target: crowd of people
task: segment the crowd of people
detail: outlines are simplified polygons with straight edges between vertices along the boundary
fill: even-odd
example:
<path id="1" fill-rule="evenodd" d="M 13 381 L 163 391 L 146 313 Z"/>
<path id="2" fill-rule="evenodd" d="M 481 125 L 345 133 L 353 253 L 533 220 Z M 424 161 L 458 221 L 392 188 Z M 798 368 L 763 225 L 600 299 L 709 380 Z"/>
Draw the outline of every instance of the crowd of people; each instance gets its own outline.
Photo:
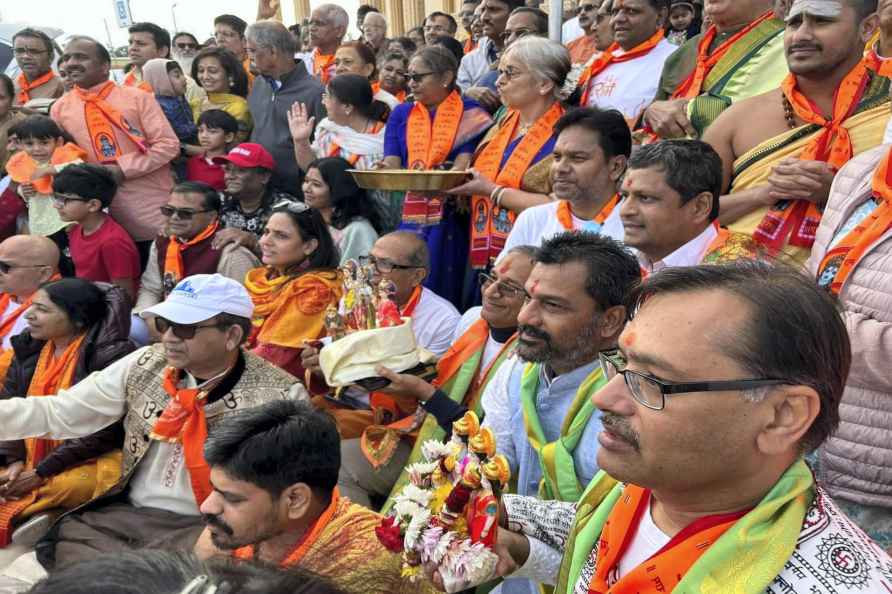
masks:
<path id="1" fill-rule="evenodd" d="M 535 3 L 518 0 L 464 0 L 457 15 L 434 11 L 404 37 L 388 37 L 389 15 L 363 4 L 353 23 L 362 36 L 349 40 L 350 15 L 335 3 L 318 6 L 304 25 L 284 26 L 262 0 L 254 24 L 228 13 L 214 18 L 209 40 L 144 22 L 129 27 L 129 64 L 118 73 L 104 44 L 77 34 L 61 49 L 39 28 L 20 29 L 12 40 L 19 76 L 0 78 L 0 592 L 50 593 L 425 593 L 447 588 L 436 562 L 425 565 L 422 579 L 410 579 L 375 531 L 425 455 L 423 443 L 446 438 L 476 412 L 510 467 L 512 482 L 497 511 L 495 591 L 504 594 L 682 592 L 892 593 L 892 223 L 892 0 L 579 0 L 557 40 L 548 39 L 548 15 Z M 393 287 L 392 299 L 420 346 L 437 361 L 424 374 L 401 373 L 375 361 L 379 386 L 330 387 L 319 363 L 330 315 L 350 299 L 343 272 L 358 262 Z M 361 188 L 350 171 L 464 171 L 463 182 L 447 191 L 405 191 Z"/>

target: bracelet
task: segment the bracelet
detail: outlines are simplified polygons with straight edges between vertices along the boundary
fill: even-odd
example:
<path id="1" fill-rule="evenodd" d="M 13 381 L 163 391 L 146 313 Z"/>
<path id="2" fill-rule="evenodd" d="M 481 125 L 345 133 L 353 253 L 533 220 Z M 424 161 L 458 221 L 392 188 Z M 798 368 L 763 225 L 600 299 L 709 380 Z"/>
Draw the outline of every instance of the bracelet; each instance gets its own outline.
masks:
<path id="1" fill-rule="evenodd" d="M 497 194 L 495 200 L 495 206 L 498 208 L 502 208 L 501 203 L 502 197 L 503 199 L 504 193 L 509 189 L 506 187 L 501 187 L 499 192 Z"/>
<path id="2" fill-rule="evenodd" d="M 496 201 L 498 197 L 496 197 L 498 193 L 504 190 L 504 186 L 496 185 L 491 192 L 489 196 L 491 200 Z"/>

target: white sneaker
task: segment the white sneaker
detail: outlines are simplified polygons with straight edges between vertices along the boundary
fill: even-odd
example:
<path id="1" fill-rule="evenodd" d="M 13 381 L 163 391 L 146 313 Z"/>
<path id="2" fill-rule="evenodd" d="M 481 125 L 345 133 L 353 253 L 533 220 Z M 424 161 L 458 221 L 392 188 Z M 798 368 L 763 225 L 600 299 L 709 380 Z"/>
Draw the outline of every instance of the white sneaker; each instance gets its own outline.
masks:
<path id="1" fill-rule="evenodd" d="M 48 531 L 58 514 L 48 513 L 41 513 L 32 517 L 15 529 L 11 537 L 11 543 L 30 548 L 34 546 Z"/>

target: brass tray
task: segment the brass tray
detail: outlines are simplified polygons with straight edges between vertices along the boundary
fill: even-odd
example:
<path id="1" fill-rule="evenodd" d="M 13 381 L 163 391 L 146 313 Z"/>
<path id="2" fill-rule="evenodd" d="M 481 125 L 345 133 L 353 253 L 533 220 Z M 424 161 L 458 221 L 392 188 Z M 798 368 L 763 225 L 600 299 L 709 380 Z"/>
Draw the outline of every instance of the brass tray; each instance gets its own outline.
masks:
<path id="1" fill-rule="evenodd" d="M 470 179 L 470 173 L 462 171 L 427 171 L 392 169 L 382 170 L 348 170 L 353 176 L 357 184 L 362 188 L 372 190 L 430 192 L 437 191 L 446 191 L 461 185 Z"/>

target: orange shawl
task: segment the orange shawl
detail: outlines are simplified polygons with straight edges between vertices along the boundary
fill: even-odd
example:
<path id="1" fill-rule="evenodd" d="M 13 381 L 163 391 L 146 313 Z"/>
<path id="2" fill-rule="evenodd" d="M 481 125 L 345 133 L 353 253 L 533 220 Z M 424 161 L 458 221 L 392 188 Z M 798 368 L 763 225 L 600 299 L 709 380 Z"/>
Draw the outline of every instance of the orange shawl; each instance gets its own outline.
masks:
<path id="1" fill-rule="evenodd" d="M 29 82 L 23 73 L 20 73 L 17 79 L 17 84 L 19 87 L 19 94 L 17 98 L 17 102 L 22 105 L 31 100 L 30 91 L 39 87 L 53 80 L 56 76 L 52 69 L 34 80 Z"/>
<path id="2" fill-rule="evenodd" d="M 36 191 L 41 194 L 52 194 L 52 175 L 46 175 L 36 179 L 31 179 L 40 165 L 24 151 L 19 151 L 8 160 L 6 168 L 12 180 L 20 184 L 25 183 L 31 183 Z M 54 150 L 50 160 L 50 164 L 57 165 L 86 160 L 87 156 L 86 152 L 74 143 L 67 143 Z"/>
<path id="3" fill-rule="evenodd" d="M 313 69 L 314 75 L 318 77 L 323 84 L 329 84 L 331 77 L 335 58 L 335 54 L 329 55 L 322 55 L 317 48 L 313 50 L 312 56 L 313 58 Z"/>
<path id="4" fill-rule="evenodd" d="M 592 80 L 613 63 L 620 63 L 633 60 L 647 54 L 657 46 L 665 37 L 664 28 L 659 28 L 653 36 L 620 56 L 614 55 L 620 48 L 619 44 L 615 42 L 587 66 L 580 76 L 579 87 L 583 89 L 580 105 L 584 107 L 587 106 L 590 93 Z"/>
<path id="5" fill-rule="evenodd" d="M 462 99 L 457 91 L 452 91 L 437 108 L 432 122 L 426 106 L 416 100 L 408 117 L 406 134 L 408 169 L 431 169 L 446 161 L 456 139 L 464 110 Z"/>
<path id="6" fill-rule="evenodd" d="M 144 153 L 148 150 L 143 133 L 131 125 L 118 110 L 106 100 L 115 88 L 114 82 L 108 81 L 95 93 L 87 91 L 79 87 L 74 87 L 73 91 L 85 104 L 85 117 L 86 125 L 96 157 L 101 163 L 114 163 L 121 155 L 121 148 L 118 144 L 115 135 L 115 128 L 136 144 L 140 151 Z"/>
<path id="7" fill-rule="evenodd" d="M 573 231 L 574 229 L 572 210 L 568 201 L 560 201 L 557 211 L 557 217 L 563 228 L 568 231 Z M 597 224 L 602 225 L 610 215 L 620 200 L 619 194 L 615 194 L 603 207 L 593 220 Z"/>
<path id="8" fill-rule="evenodd" d="M 196 236 L 189 240 L 184 242 L 175 236 L 170 236 L 165 255 L 164 268 L 161 275 L 166 281 L 169 277 L 174 287 L 183 277 L 184 271 L 183 252 L 191 246 L 196 244 L 214 235 L 217 231 L 219 227 L 219 220 L 215 220 Z"/>
<path id="9" fill-rule="evenodd" d="M 122 86 L 129 87 L 133 87 L 149 93 L 154 94 L 154 92 L 150 84 L 144 80 L 142 80 L 137 76 L 134 68 L 129 71 L 122 82 Z"/>

